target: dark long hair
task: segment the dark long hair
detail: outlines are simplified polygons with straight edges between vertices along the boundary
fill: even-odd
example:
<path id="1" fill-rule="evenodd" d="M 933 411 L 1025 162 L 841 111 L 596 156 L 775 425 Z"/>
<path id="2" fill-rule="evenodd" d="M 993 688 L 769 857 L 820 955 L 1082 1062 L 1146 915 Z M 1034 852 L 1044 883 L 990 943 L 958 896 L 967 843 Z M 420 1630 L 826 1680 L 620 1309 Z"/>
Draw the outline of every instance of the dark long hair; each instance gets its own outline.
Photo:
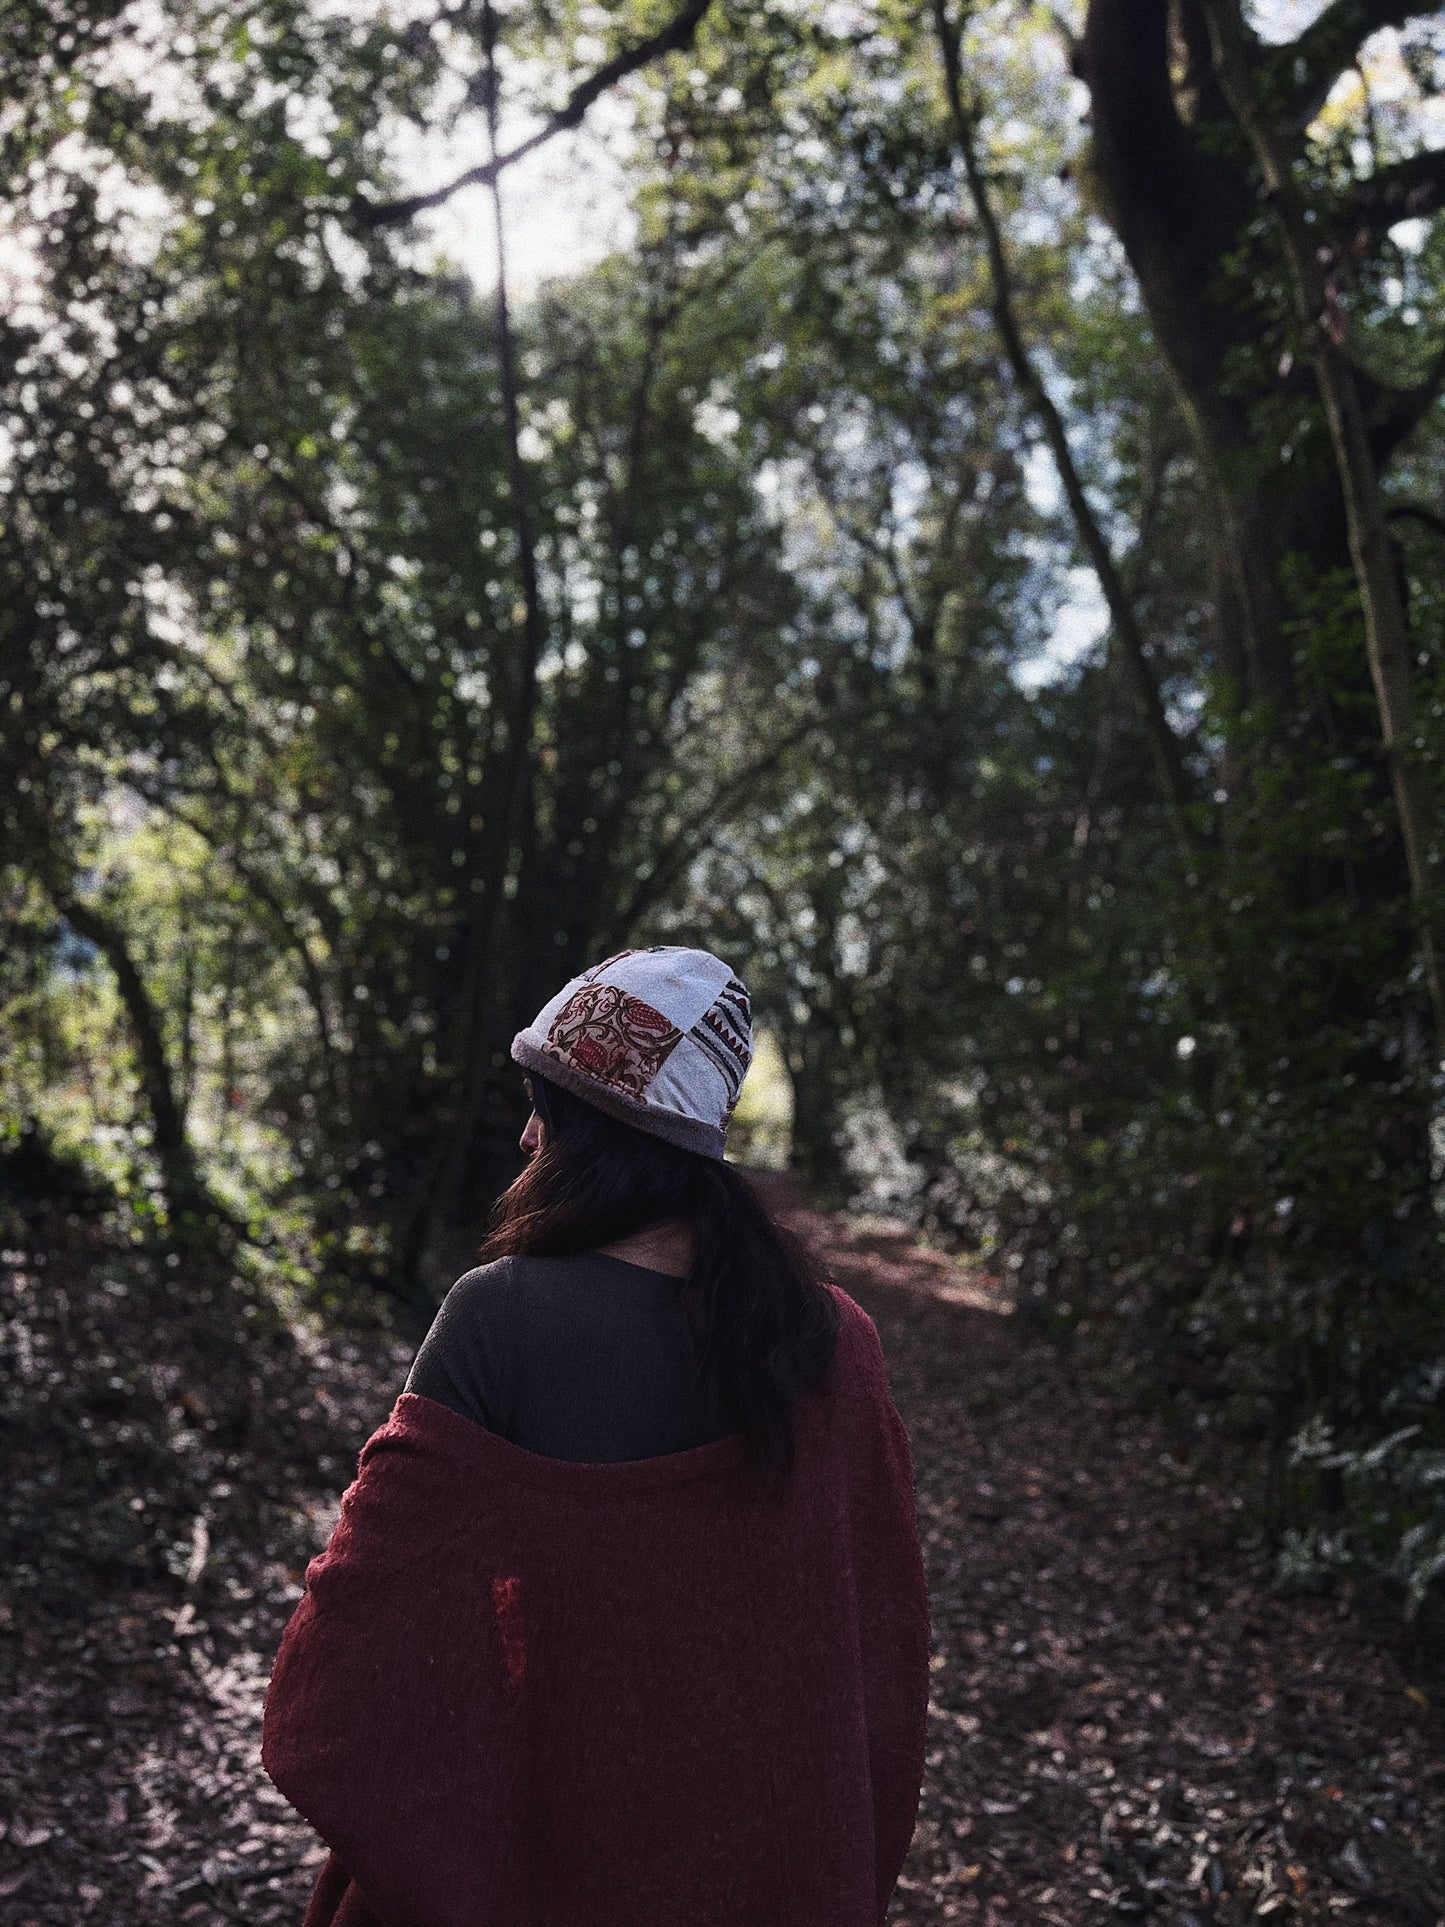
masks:
<path id="1" fill-rule="evenodd" d="M 746 1435 L 744 1472 L 757 1490 L 775 1501 L 783 1495 L 796 1459 L 796 1401 L 822 1381 L 834 1360 L 841 1323 L 837 1302 L 821 1280 L 806 1244 L 773 1218 L 743 1174 L 721 1160 L 687 1151 L 612 1117 L 540 1075 L 531 1080 L 532 1101 L 544 1128 L 541 1147 L 496 1204 L 478 1257 L 484 1262 L 507 1255 L 560 1256 L 588 1252 L 664 1220 L 685 1220 L 693 1229 L 696 1256 L 680 1287 L 701 1356 L 695 1385 L 708 1370 L 722 1417 Z"/>

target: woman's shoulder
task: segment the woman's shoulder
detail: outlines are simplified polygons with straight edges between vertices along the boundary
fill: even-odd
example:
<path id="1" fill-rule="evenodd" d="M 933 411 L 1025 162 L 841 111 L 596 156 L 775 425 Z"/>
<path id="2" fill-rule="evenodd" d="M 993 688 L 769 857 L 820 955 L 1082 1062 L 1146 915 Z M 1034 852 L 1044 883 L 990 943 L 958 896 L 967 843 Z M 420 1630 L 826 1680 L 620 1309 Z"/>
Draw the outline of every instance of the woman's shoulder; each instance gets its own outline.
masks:
<path id="1" fill-rule="evenodd" d="M 436 1314 L 438 1322 L 448 1326 L 499 1323 L 507 1310 L 515 1260 L 505 1257 L 472 1268 L 457 1278 L 448 1291 Z"/>
<path id="2" fill-rule="evenodd" d="M 498 1427 L 508 1348 L 510 1260 L 504 1259 L 470 1269 L 454 1282 L 438 1310 L 414 1360 L 405 1389 L 431 1398 L 494 1430 Z"/>
<path id="3" fill-rule="evenodd" d="M 474 1267 L 456 1279 L 435 1314 L 432 1337 L 449 1344 L 500 1346 L 510 1325 L 516 1259 L 505 1257 Z"/>
<path id="4" fill-rule="evenodd" d="M 474 1267 L 458 1277 L 451 1287 L 448 1296 L 470 1301 L 494 1299 L 504 1294 L 512 1280 L 514 1269 L 522 1261 L 508 1255 Z"/>
<path id="5" fill-rule="evenodd" d="M 499 1325 L 510 1316 L 514 1300 L 529 1297 L 561 1275 L 567 1277 L 574 1271 L 588 1272 L 586 1259 L 563 1260 L 510 1254 L 474 1267 L 455 1279 L 441 1309 L 459 1321 Z"/>

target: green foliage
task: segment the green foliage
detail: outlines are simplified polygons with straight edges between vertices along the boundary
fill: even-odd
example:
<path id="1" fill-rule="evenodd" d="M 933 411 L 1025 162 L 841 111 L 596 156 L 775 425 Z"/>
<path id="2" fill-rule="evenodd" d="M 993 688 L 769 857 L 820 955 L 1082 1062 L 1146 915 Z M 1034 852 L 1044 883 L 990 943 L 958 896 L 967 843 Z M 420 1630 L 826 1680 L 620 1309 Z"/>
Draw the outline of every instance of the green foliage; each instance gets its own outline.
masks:
<path id="1" fill-rule="evenodd" d="M 1034 396 L 997 334 L 992 272 L 958 151 L 930 9 L 715 5 L 693 43 L 629 81 L 636 240 L 613 260 L 550 283 L 513 315 L 519 463 L 512 467 L 498 313 L 387 216 L 396 127 L 473 125 L 486 87 L 481 17 L 172 1 L 149 16 L 54 2 L 6 11 L 5 209 L 24 287 L 0 321 L 0 1062 L 13 1189 L 73 1190 L 82 1154 L 138 1232 L 170 1234 L 209 1199 L 234 1215 L 289 1291 L 382 1288 L 428 1306 L 511 1163 L 519 1116 L 509 1037 L 568 973 L 628 942 L 706 942 L 744 969 L 792 1101 L 740 1119 L 739 1148 L 774 1158 L 788 1110 L 792 1159 L 826 1192 L 867 1196 L 1011 1270 L 1024 1316 L 1119 1358 L 1141 1390 L 1256 1447 L 1292 1573 L 1347 1562 L 1393 1573 L 1415 1606 L 1439 1589 L 1442 1300 L 1439 1067 L 1332 456 L 1273 227 L 1239 136 L 1199 78 L 1181 124 L 1209 198 L 1184 299 L 1154 204 L 1122 209 L 1104 145 L 1087 144 L 1055 19 L 1042 9 L 983 8 L 962 43 L 1015 308 L 1121 577 L 1193 802 L 1165 799 L 1121 638 L 1062 646 L 1088 624 L 1088 546 L 1051 470 Z M 1445 725 L 1439 378 L 1445 258 L 1438 219 L 1371 234 L 1361 144 L 1409 153 L 1409 115 L 1367 125 L 1363 99 L 1331 106 L 1298 155 L 1372 421 L 1417 651 L 1418 764 L 1438 808 Z M 651 4 L 519 6 L 502 17 L 502 85 L 553 99 L 669 17 Z M 525 616 L 529 551 L 546 635 L 532 664 Z M 1418 34 L 1416 87 L 1437 85 Z"/>

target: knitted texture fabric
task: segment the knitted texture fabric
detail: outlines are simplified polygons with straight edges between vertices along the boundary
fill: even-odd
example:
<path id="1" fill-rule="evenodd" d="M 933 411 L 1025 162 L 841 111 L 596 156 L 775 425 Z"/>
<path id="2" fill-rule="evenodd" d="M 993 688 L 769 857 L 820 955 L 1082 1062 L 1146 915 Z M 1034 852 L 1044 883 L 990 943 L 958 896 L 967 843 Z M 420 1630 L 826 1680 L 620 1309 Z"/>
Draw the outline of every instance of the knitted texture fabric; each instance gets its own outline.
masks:
<path id="1" fill-rule="evenodd" d="M 727 1128 L 752 1056 L 750 1004 L 745 987 L 724 962 L 705 950 L 676 946 L 621 951 L 568 982 L 513 1040 L 512 1059 L 623 1121 L 687 1149 L 721 1159 Z"/>
<path id="2" fill-rule="evenodd" d="M 267 1774 L 330 1846 L 303 1927 L 880 1927 L 914 1830 L 924 1766 L 931 1638 L 907 1433 L 892 1401 L 874 1321 L 833 1285 L 844 1318 L 831 1373 L 799 1403 L 798 1461 L 781 1504 L 749 1496 L 734 1481 L 745 1441 L 740 1433 L 657 1459 L 583 1465 L 530 1453 L 428 1398 L 407 1393 L 365 1445 L 328 1546 L 307 1566 L 305 1593 L 285 1631 L 266 1696 L 261 1755 Z"/>

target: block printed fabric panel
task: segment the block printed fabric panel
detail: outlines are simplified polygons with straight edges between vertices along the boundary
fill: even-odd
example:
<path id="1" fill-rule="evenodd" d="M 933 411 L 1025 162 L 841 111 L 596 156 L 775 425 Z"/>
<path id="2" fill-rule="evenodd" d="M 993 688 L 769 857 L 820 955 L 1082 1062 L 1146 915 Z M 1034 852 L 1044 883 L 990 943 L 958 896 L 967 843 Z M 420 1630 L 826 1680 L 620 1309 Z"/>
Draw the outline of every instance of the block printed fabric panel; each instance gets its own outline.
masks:
<path id="1" fill-rule="evenodd" d="M 613 984 L 589 983 L 580 988 L 555 1016 L 543 1047 L 546 1053 L 625 1094 L 643 1102 L 658 1070 L 681 1039 L 683 1033 L 652 1007 Z"/>

